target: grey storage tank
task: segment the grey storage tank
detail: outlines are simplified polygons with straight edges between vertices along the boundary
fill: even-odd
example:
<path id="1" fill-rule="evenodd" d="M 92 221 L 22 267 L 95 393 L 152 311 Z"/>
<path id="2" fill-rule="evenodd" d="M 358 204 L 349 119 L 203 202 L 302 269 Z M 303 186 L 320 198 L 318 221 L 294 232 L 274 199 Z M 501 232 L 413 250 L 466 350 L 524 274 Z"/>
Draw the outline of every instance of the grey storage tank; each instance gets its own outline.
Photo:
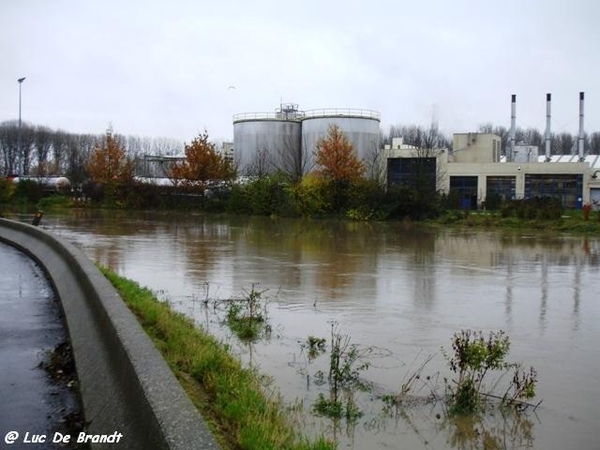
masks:
<path id="1" fill-rule="evenodd" d="M 379 148 L 380 132 L 380 114 L 375 111 L 364 109 L 339 109 L 320 109 L 305 111 L 302 123 L 302 144 L 309 155 L 313 155 L 317 150 L 318 141 L 327 137 L 330 126 L 337 125 L 352 144 L 358 158 L 367 162 L 373 159 Z"/>
<path id="2" fill-rule="evenodd" d="M 346 109 L 336 108 L 299 111 L 297 104 L 281 104 L 279 109 L 272 113 L 247 113 L 237 114 L 233 117 L 234 131 L 234 160 L 241 175 L 252 175 L 270 173 L 282 169 L 285 173 L 305 174 L 315 168 L 314 157 L 319 140 L 327 137 L 331 125 L 337 125 L 352 144 L 358 158 L 367 164 L 372 163 L 379 148 L 380 132 L 380 114 L 376 111 L 365 109 Z"/>
<path id="3" fill-rule="evenodd" d="M 301 148 L 301 123 L 302 113 L 298 111 L 298 106 L 293 104 L 282 104 L 280 108 L 272 113 L 247 113 L 237 114 L 233 117 L 234 133 L 234 160 L 240 175 L 260 175 L 273 172 L 279 169 L 284 170 L 282 166 L 295 155 L 299 153 Z"/>

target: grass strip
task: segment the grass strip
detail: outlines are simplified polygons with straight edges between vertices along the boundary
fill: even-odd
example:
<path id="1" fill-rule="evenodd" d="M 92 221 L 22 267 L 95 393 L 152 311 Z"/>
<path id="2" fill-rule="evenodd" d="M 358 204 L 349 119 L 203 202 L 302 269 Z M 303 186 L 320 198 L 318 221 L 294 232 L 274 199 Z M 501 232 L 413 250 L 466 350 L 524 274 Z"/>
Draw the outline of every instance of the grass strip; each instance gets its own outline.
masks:
<path id="1" fill-rule="evenodd" d="M 116 288 L 127 305 L 137 317 L 146 332 L 171 368 L 192 401 L 209 424 L 222 447 L 226 449 L 263 450 L 332 450 L 337 446 L 323 437 L 312 442 L 294 430 L 286 418 L 282 402 L 265 394 L 260 385 L 260 376 L 256 371 L 242 367 L 240 361 L 230 353 L 224 345 L 195 325 L 189 317 L 172 310 L 168 304 L 159 301 L 153 293 L 135 282 L 119 276 L 108 268 L 100 267 L 102 272 Z"/>
<path id="2" fill-rule="evenodd" d="M 585 220 L 580 210 L 568 210 L 560 219 L 522 219 L 515 217 L 502 217 L 500 213 L 487 211 L 449 211 L 438 218 L 424 222 L 433 226 L 451 226 L 478 229 L 530 231 L 540 235 L 557 234 L 595 235 L 600 234 L 600 211 L 592 218 Z"/>

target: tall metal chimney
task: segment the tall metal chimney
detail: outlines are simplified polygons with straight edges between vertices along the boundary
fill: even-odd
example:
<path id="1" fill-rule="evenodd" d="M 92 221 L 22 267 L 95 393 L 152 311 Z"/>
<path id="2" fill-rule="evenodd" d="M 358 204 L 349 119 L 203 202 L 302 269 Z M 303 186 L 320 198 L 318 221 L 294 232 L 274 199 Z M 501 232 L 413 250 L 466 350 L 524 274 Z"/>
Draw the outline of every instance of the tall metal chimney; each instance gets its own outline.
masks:
<path id="1" fill-rule="evenodd" d="M 550 163 L 551 159 L 551 100 L 551 93 L 546 93 L 546 119 L 545 142 L 545 161 Z"/>
<path id="2" fill-rule="evenodd" d="M 510 149 L 507 155 L 507 162 L 513 162 L 514 158 L 515 150 L 515 145 L 516 123 L 516 94 L 512 94 L 511 99 L 511 118 L 510 141 Z"/>
<path id="3" fill-rule="evenodd" d="M 584 161 L 584 92 L 579 92 L 579 130 L 578 147 L 578 151 L 579 161 Z"/>

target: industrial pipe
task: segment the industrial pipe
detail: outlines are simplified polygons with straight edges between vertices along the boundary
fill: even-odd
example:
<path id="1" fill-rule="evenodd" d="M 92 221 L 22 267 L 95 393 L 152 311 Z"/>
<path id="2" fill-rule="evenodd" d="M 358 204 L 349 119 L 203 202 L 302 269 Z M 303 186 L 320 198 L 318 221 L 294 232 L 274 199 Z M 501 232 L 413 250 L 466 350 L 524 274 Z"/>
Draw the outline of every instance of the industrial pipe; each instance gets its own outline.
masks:
<path id="1" fill-rule="evenodd" d="M 551 93 L 546 93 L 546 119 L 545 142 L 545 161 L 550 163 L 551 159 Z"/>

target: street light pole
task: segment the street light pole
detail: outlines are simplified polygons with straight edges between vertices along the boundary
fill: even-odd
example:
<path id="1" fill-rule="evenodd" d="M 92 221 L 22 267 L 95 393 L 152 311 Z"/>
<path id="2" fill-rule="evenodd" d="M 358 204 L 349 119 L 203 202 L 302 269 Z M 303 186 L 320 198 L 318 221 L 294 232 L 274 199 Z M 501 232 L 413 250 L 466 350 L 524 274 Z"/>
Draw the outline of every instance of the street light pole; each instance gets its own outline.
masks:
<path id="1" fill-rule="evenodd" d="M 26 77 L 22 77 L 17 80 L 19 84 L 19 107 L 18 128 L 18 156 L 20 159 L 21 155 L 21 123 L 21 90 L 22 84 Z"/>

